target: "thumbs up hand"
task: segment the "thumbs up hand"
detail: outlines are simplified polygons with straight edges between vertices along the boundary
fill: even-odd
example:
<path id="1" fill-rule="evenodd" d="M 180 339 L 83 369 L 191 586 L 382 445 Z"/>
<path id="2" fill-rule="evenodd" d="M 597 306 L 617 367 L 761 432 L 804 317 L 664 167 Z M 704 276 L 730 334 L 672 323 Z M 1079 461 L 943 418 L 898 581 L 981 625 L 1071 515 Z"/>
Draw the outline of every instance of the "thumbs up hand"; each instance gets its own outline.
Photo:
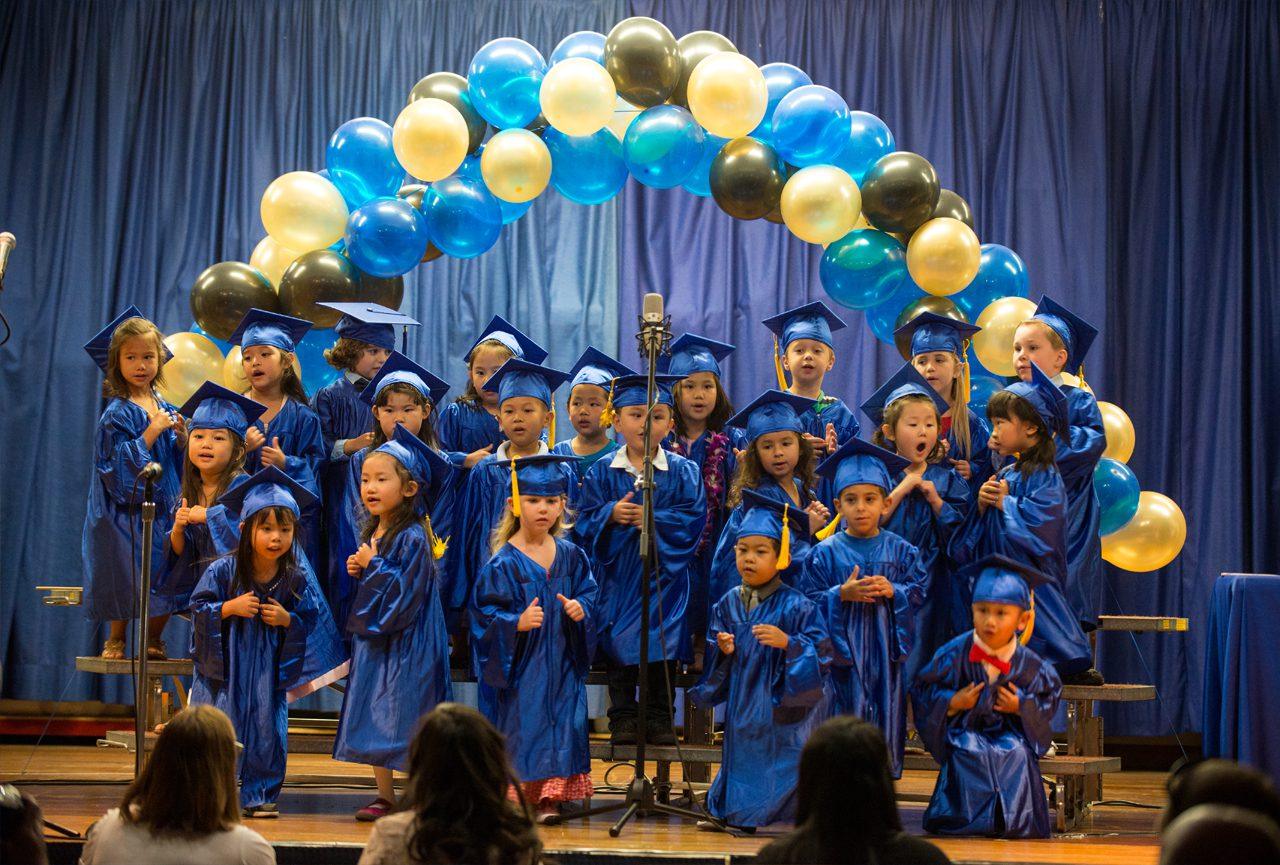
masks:
<path id="1" fill-rule="evenodd" d="M 517 624 L 517 632 L 526 632 L 541 627 L 544 619 L 544 610 L 540 607 L 540 603 L 539 599 L 535 597 L 528 607 L 522 612 Z"/>

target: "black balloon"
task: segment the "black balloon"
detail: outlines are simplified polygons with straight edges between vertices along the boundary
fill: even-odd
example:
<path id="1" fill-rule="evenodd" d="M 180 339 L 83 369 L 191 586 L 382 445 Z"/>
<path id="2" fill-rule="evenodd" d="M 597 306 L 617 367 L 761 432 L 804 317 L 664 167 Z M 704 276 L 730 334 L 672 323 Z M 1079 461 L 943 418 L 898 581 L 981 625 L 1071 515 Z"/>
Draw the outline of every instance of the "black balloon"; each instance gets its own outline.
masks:
<path id="1" fill-rule="evenodd" d="M 334 327 L 341 316 L 337 311 L 316 305 L 321 302 L 352 302 L 367 299 L 362 293 L 358 271 L 344 256 L 330 249 L 320 249 L 303 254 L 288 267 L 281 278 L 279 288 L 279 300 L 285 314 L 305 319 L 322 328 Z"/>
<path id="2" fill-rule="evenodd" d="M 781 196 L 786 179 L 786 171 L 781 159 L 773 148 L 753 138 L 741 137 L 727 142 L 713 160 L 710 169 L 709 183 L 713 198 L 723 211 L 738 219 L 751 220 L 767 217 L 779 209 Z"/>
<path id="3" fill-rule="evenodd" d="M 973 219 L 972 211 L 967 201 L 953 191 L 945 188 L 940 190 L 939 198 L 930 218 L 949 217 L 962 221 L 972 229 L 976 230 Z"/>
<path id="4" fill-rule="evenodd" d="M 670 96 L 680 80 L 682 65 L 677 41 L 668 29 L 658 21 L 645 17 L 631 17 L 614 26 L 607 36 L 604 51 L 605 67 L 614 81 L 619 95 L 628 102 L 643 107 L 651 107 L 664 103 Z"/>
<path id="5" fill-rule="evenodd" d="M 533 132 L 541 137 L 542 135 L 549 126 L 544 114 L 540 112 L 531 122 L 524 127 L 527 130 Z"/>
<path id="6" fill-rule="evenodd" d="M 687 108 L 687 87 L 689 78 L 697 64 L 711 54 L 724 51 L 737 53 L 737 47 L 726 37 L 713 31 L 697 31 L 684 35 L 676 42 L 681 58 L 681 73 L 677 84 L 670 97 L 670 102 Z"/>
<path id="7" fill-rule="evenodd" d="M 895 331 L 924 312 L 931 312 L 944 317 L 967 323 L 968 319 L 953 301 L 946 297 L 927 295 L 907 305 L 898 316 L 895 322 Z M 905 360 L 910 360 L 910 334 L 895 335 L 895 345 Z"/>
<path id="8" fill-rule="evenodd" d="M 403 302 L 404 294 L 404 282 L 402 276 L 398 276 L 386 278 L 378 277 L 365 273 L 356 268 L 360 287 L 360 300 L 367 301 L 398 310 Z M 442 254 L 438 249 L 434 258 Z"/>
<path id="9" fill-rule="evenodd" d="M 204 270 L 197 278 L 190 292 L 190 302 L 193 318 L 202 329 L 218 339 L 228 340 L 248 310 L 254 308 L 276 312 L 280 311 L 280 301 L 267 278 L 258 270 L 245 263 L 229 261 L 215 264 Z"/>
<path id="10" fill-rule="evenodd" d="M 471 103 L 469 95 L 469 83 L 465 77 L 449 72 L 435 72 L 421 79 L 411 91 L 408 102 L 426 98 L 438 98 L 454 106 L 462 115 L 467 124 L 469 137 L 468 152 L 473 152 L 483 143 L 487 129 L 487 123 Z"/>
<path id="11" fill-rule="evenodd" d="M 415 208 L 422 212 L 424 198 L 428 187 L 422 184 L 408 184 L 398 189 L 397 196 L 411 204 Z M 421 260 L 422 264 L 443 256 L 443 252 L 433 244 L 429 242 Z M 365 275 L 364 280 L 375 278 Z"/>
<path id="12" fill-rule="evenodd" d="M 765 215 L 766 221 L 776 224 L 786 224 L 779 208 Z"/>
<path id="13" fill-rule="evenodd" d="M 866 175 L 861 186 L 863 213 L 875 227 L 887 232 L 900 232 L 909 234 L 932 217 L 940 195 L 940 184 L 935 170 L 927 160 L 914 153 L 900 151 L 886 155 L 876 162 Z"/>

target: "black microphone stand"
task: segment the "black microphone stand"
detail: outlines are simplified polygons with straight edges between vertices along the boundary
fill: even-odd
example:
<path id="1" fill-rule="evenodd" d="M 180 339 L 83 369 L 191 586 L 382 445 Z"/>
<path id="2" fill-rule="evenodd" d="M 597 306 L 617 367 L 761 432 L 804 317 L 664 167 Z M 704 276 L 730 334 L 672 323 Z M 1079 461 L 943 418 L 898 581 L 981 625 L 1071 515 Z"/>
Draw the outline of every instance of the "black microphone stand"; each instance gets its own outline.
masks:
<path id="1" fill-rule="evenodd" d="M 149 597 L 151 585 L 153 534 L 156 507 L 154 499 L 154 476 L 150 463 L 144 471 L 145 479 L 142 507 L 142 535 L 141 572 L 138 589 L 139 593 L 139 614 L 136 645 L 137 661 L 137 678 L 135 684 L 135 777 L 140 776 L 145 760 L 145 738 L 148 721 L 150 697 L 149 689 L 148 668 Z"/>

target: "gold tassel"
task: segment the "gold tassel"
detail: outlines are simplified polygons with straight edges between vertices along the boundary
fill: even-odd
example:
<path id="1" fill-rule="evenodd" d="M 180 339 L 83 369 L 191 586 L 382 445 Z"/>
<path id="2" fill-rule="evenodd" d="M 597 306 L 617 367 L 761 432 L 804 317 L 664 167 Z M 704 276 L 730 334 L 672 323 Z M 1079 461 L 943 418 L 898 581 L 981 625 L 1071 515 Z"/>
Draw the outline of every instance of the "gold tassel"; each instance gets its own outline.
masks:
<path id="1" fill-rule="evenodd" d="M 612 402 L 613 398 L 616 379 L 611 379 L 605 406 L 602 410 L 600 418 L 601 427 L 608 427 L 612 426 L 616 417 Z"/>
<path id="2" fill-rule="evenodd" d="M 967 407 L 971 397 L 971 373 L 970 366 L 967 359 L 967 353 L 971 343 L 970 340 L 963 340 L 961 348 L 961 353 L 959 358 L 961 370 L 961 401 Z"/>
<path id="3" fill-rule="evenodd" d="M 818 540 L 825 540 L 834 535 L 840 521 L 841 517 L 838 513 L 830 522 L 816 533 L 815 536 Z"/>
<path id="4" fill-rule="evenodd" d="M 448 547 L 449 539 L 447 538 L 442 539 L 435 535 L 434 531 L 429 528 L 429 534 L 433 559 L 438 560 L 442 559 L 446 553 Z"/>
<path id="5" fill-rule="evenodd" d="M 782 362 L 780 346 L 776 333 L 774 339 L 774 361 L 775 371 L 778 383 L 778 389 L 782 391 L 788 391 L 788 386 Z"/>
<path id="6" fill-rule="evenodd" d="M 511 475 L 510 484 L 511 488 L 512 510 L 513 516 L 519 520 L 521 514 L 516 462 L 518 458 L 514 457 L 511 460 Z"/>
<path id="7" fill-rule="evenodd" d="M 550 446 L 554 446 L 556 443 L 556 412 L 553 407 L 550 412 L 549 425 L 549 437 L 548 441 Z"/>
<path id="8" fill-rule="evenodd" d="M 1034 631 L 1035 623 L 1035 611 L 1034 592 L 1030 592 L 1030 604 L 1029 608 L 1030 616 L 1028 626 L 1024 632 L 1019 636 L 1019 642 L 1023 645 L 1027 645 Z"/>
<path id="9" fill-rule="evenodd" d="M 780 542 L 780 549 L 776 565 L 779 571 L 786 569 L 791 564 L 791 551 L 790 532 L 788 520 L 789 503 L 784 503 L 784 509 L 782 517 L 782 522 Z"/>
<path id="10" fill-rule="evenodd" d="M 1078 370 L 1079 386 L 1081 390 L 1089 391 L 1089 388 L 1085 379 L 1084 363 L 1081 363 Z"/>

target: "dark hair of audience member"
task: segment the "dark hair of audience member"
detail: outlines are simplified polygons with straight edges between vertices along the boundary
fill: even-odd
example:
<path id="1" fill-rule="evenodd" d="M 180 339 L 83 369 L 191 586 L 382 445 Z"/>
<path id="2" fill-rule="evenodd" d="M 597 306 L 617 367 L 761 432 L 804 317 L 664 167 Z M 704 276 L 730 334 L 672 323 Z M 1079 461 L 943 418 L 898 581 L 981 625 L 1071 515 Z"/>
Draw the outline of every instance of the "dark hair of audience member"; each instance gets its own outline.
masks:
<path id="1" fill-rule="evenodd" d="M 0 863 L 31 863 L 35 865 L 42 865 L 48 861 L 46 844 L 43 837 L 43 822 L 41 809 L 32 797 L 10 784 L 2 784 L 0 788 Z"/>
<path id="2" fill-rule="evenodd" d="M 1161 820 L 1161 829 L 1165 828 L 1182 813 L 1195 806 L 1203 804 L 1233 805 L 1263 814 L 1280 826 L 1280 796 L 1269 776 L 1254 768 L 1223 759 L 1210 759 L 1187 764 L 1170 776 L 1167 782 L 1169 797 L 1168 804 Z"/>
<path id="3" fill-rule="evenodd" d="M 1274 821 L 1261 812 L 1233 805 L 1212 803 L 1193 806 L 1169 823 L 1161 834 L 1160 865 L 1204 865 L 1209 862 L 1218 865 L 1257 865 L 1280 862 L 1280 829 Z"/>

